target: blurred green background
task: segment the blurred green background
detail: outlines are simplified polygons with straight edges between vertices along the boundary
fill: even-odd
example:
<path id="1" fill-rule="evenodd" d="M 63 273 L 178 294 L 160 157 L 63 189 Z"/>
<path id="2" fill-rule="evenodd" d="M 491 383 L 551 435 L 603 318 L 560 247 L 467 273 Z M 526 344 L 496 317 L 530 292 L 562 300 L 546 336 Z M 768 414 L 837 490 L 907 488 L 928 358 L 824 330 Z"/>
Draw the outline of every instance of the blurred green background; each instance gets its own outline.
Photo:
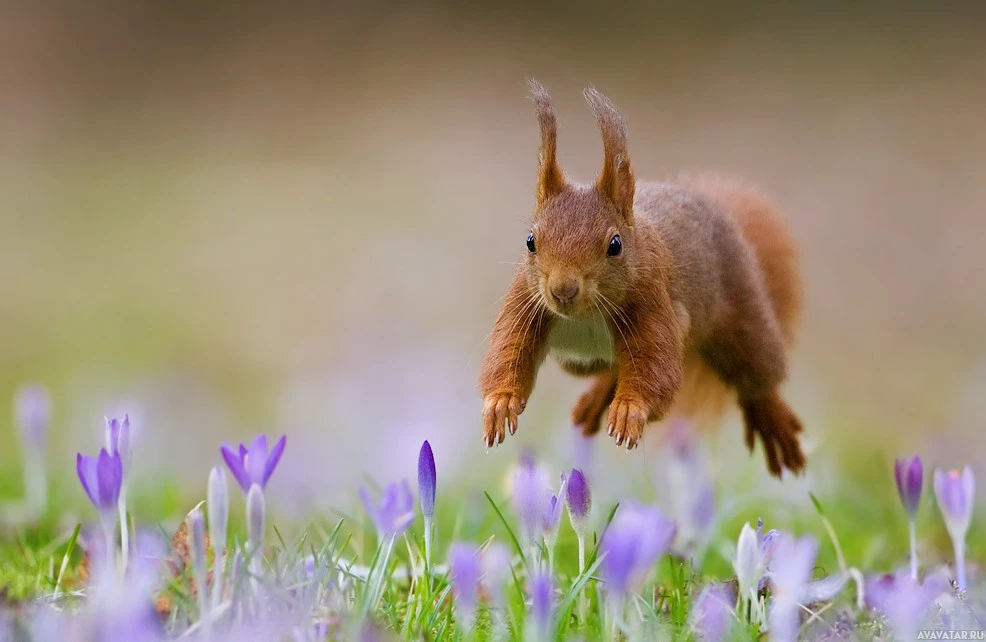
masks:
<path id="1" fill-rule="evenodd" d="M 580 90 L 591 83 L 612 98 L 628 116 L 632 157 L 638 178 L 662 178 L 684 171 L 719 171 L 757 181 L 782 206 L 802 246 L 808 302 L 788 390 L 818 452 L 894 455 L 920 449 L 933 465 L 959 465 L 982 451 L 986 402 L 986 256 L 986 55 L 983 13 L 976 5 L 827 2 L 658 4 L 502 3 L 216 4 L 148 2 L 3 2 L 0 14 L 0 406 L 24 380 L 45 383 L 55 399 L 55 434 L 48 456 L 57 475 L 70 476 L 75 451 L 97 448 L 103 415 L 128 410 L 138 424 L 138 476 L 152 488 L 162 477 L 179 478 L 200 492 L 221 440 L 288 432 L 288 454 L 271 490 L 299 507 L 350 494 L 361 472 L 382 478 L 412 474 L 416 445 L 430 437 L 443 475 L 500 471 L 524 442 L 563 463 L 571 447 L 567 411 L 583 385 L 546 366 L 516 440 L 485 456 L 475 382 L 486 336 L 523 246 L 532 205 L 538 135 L 525 80 L 535 76 L 552 92 L 560 122 L 560 162 L 575 179 L 589 180 L 601 161 L 601 145 Z M 762 476 L 762 455 L 737 457 L 741 433 L 733 417 L 717 440 L 718 470 Z M 645 456 L 629 460 L 601 441 L 603 455 L 646 471 Z M 16 449 L 1 448 L 0 470 L 16 470 Z M 0 442 L 12 445 L 13 428 L 2 422 Z"/>

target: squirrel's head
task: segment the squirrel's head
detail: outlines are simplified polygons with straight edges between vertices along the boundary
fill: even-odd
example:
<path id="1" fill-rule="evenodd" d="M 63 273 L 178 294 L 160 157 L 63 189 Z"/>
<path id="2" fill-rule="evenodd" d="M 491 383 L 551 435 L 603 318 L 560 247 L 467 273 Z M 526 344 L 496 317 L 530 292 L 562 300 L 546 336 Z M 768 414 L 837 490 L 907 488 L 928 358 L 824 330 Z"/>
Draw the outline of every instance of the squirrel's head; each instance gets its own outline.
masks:
<path id="1" fill-rule="evenodd" d="M 604 153 L 603 167 L 594 184 L 578 185 L 568 182 L 558 165 L 556 155 L 557 124 L 548 93 L 539 83 L 531 80 L 531 92 L 536 108 L 541 136 L 535 212 L 532 227 L 526 241 L 528 282 L 552 312 L 565 317 L 577 317 L 598 312 L 607 316 L 617 314 L 613 308 L 623 303 L 631 284 L 630 267 L 634 253 L 634 225 L 633 206 L 635 183 L 627 151 L 625 120 L 608 98 L 591 88 L 585 90 L 584 95 L 595 116 L 602 134 Z"/>

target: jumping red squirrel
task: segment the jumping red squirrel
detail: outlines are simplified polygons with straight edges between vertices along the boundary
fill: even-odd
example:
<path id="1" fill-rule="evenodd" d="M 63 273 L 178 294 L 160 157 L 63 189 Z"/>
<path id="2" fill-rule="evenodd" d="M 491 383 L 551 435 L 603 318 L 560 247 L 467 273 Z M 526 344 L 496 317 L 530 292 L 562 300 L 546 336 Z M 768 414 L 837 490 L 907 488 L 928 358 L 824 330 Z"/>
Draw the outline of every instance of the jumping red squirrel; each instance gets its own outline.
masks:
<path id="1" fill-rule="evenodd" d="M 580 185 L 569 182 L 558 166 L 556 151 L 557 125 L 548 94 L 535 80 L 530 83 L 541 135 L 535 211 L 523 259 L 493 328 L 481 375 L 485 444 L 503 443 L 507 429 L 514 434 L 543 360 L 550 353 L 567 372 L 593 380 L 572 411 L 573 424 L 589 436 L 599 431 L 604 415 L 608 433 L 630 450 L 638 445 L 646 423 L 670 416 L 720 415 L 728 399 L 734 395 L 745 417 L 745 442 L 752 452 L 756 435 L 762 440 L 769 472 L 780 478 L 784 467 L 798 474 L 807 464 L 797 437 L 803 426 L 777 392 L 787 371 L 786 354 L 800 310 L 801 294 L 795 245 L 775 209 L 755 188 L 710 176 L 672 182 L 636 182 L 629 160 L 625 120 L 609 99 L 590 87 L 584 94 L 603 135 L 604 167 L 593 185 Z"/>

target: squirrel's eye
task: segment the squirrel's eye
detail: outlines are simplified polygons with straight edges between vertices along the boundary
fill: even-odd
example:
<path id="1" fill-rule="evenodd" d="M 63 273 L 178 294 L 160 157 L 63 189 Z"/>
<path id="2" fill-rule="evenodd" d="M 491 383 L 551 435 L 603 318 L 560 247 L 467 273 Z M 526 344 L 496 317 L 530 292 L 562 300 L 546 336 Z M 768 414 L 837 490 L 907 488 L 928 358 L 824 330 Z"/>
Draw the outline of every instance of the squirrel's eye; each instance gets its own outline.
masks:
<path id="1" fill-rule="evenodd" d="M 620 255 L 622 250 L 622 242 L 620 237 L 618 234 L 613 236 L 609 244 L 607 252 L 607 257 L 614 257 Z"/>
<path id="2" fill-rule="evenodd" d="M 533 233 L 530 233 L 526 241 L 526 246 L 530 253 L 535 253 L 536 249 L 534 237 Z"/>

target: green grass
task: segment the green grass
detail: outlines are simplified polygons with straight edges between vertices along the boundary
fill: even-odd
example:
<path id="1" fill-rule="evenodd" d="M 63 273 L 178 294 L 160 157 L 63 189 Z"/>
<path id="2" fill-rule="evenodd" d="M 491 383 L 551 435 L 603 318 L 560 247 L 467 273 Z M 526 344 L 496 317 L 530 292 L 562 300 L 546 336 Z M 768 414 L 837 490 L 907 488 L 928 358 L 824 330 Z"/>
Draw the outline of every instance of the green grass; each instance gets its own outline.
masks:
<path id="1" fill-rule="evenodd" d="M 820 577 L 840 570 L 837 543 L 846 564 L 868 573 L 883 573 L 903 567 L 907 554 L 906 521 L 898 503 L 888 467 L 845 461 L 848 472 L 834 491 L 792 505 L 766 501 L 730 502 L 720 488 L 720 508 L 709 545 L 695 559 L 662 558 L 632 609 L 644 615 L 642 635 L 688 639 L 692 601 L 706 582 L 732 580 L 730 556 L 741 526 L 762 516 L 768 529 L 775 526 L 798 535 L 812 534 L 821 544 L 814 574 Z M 493 619 L 483 610 L 470 637 L 457 629 L 447 574 L 437 571 L 429 581 L 391 578 L 396 569 L 411 569 L 424 554 L 420 517 L 406 536 L 396 539 L 390 555 L 384 555 L 364 517 L 314 515 L 308 524 L 276 523 L 268 527 L 265 569 L 274 576 L 286 576 L 300 557 L 309 554 L 332 567 L 341 559 L 370 567 L 370 582 L 353 581 L 352 608 L 369 612 L 377 625 L 407 639 L 452 640 L 491 640 Z M 69 480 L 55 480 L 47 513 L 34 525 L 5 529 L 0 544 L 0 610 L 15 610 L 18 603 L 44 596 L 60 591 L 81 588 L 78 573 L 84 554 L 74 542 L 78 520 L 66 519 L 69 514 L 90 522 L 95 516 Z M 598 529 L 588 535 L 588 572 L 578 575 L 577 541 L 564 516 L 555 555 L 557 638 L 606 639 L 604 591 L 597 579 L 596 547 L 601 530 L 615 507 L 595 505 Z M 468 500 L 440 481 L 433 563 L 443 562 L 449 543 L 460 539 L 483 547 L 491 542 L 502 542 L 522 557 L 526 554 L 511 526 L 516 522 L 500 492 L 487 493 L 484 506 L 463 511 Z M 162 528 L 188 510 L 176 485 L 162 484 L 152 494 L 135 493 L 129 510 L 142 526 Z M 925 493 L 918 521 L 922 570 L 951 560 L 951 546 L 933 501 Z M 850 619 L 869 635 L 878 632 L 880 625 L 852 608 L 856 588 L 849 584 L 837 600 L 818 609 L 830 628 Z M 507 591 L 506 619 L 512 632 L 525 630 L 526 562 L 516 564 Z M 167 590 L 174 602 L 173 621 L 194 617 L 196 607 L 179 577 Z M 970 566 L 974 569 L 984 557 L 983 519 L 976 519 L 969 542 Z M 757 639 L 758 630 L 753 626 L 733 626 L 734 639 Z M 243 540 L 242 523 L 231 524 L 232 538 Z M 3 487 L 17 489 L 16 481 L 9 477 Z M 466 512 L 481 514 L 479 519 L 463 519 Z"/>

